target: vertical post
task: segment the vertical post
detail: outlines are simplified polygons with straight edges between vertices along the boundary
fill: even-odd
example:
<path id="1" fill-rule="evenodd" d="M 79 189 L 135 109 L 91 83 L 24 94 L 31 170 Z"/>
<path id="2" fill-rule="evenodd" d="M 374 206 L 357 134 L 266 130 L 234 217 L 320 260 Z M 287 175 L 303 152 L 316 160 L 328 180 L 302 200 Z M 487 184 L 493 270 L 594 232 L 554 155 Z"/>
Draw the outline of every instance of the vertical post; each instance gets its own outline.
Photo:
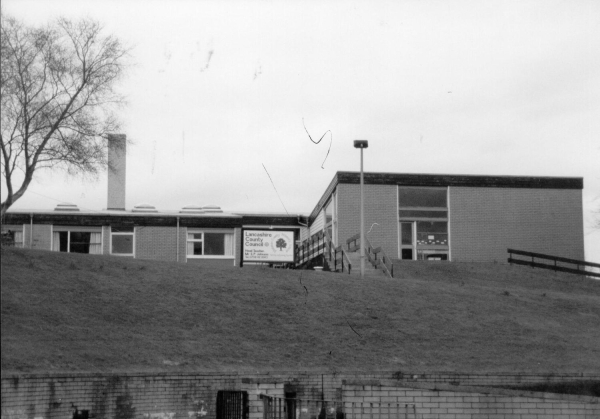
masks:
<path id="1" fill-rule="evenodd" d="M 360 236 L 360 275 L 361 279 L 364 279 L 365 271 L 365 237 L 364 214 L 364 185 L 363 162 L 363 149 L 361 146 L 360 151 Z"/>
<path id="2" fill-rule="evenodd" d="M 361 279 L 364 279 L 365 269 L 365 243 L 364 212 L 364 183 L 363 160 L 363 149 L 368 148 L 368 140 L 354 140 L 354 147 L 360 149 L 360 275 Z"/>

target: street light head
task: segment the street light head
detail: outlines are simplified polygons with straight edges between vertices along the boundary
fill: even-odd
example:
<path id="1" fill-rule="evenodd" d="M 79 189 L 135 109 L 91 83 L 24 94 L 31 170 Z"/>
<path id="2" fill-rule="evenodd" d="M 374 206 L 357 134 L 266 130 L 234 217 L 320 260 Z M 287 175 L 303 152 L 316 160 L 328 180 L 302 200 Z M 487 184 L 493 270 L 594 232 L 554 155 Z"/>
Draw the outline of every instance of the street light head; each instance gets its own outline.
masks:
<path id="1" fill-rule="evenodd" d="M 354 147 L 357 148 L 368 148 L 368 140 L 354 140 Z"/>

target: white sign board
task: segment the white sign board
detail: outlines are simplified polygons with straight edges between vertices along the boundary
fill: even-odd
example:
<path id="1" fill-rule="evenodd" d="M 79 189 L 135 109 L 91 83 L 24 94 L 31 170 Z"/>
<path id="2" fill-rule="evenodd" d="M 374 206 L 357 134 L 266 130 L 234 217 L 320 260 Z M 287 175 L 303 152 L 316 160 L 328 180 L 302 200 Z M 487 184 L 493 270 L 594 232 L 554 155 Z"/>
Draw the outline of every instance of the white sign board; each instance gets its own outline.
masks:
<path id="1" fill-rule="evenodd" d="M 244 230 L 243 235 L 243 261 L 250 262 L 294 262 L 294 231 L 254 230 Z"/>

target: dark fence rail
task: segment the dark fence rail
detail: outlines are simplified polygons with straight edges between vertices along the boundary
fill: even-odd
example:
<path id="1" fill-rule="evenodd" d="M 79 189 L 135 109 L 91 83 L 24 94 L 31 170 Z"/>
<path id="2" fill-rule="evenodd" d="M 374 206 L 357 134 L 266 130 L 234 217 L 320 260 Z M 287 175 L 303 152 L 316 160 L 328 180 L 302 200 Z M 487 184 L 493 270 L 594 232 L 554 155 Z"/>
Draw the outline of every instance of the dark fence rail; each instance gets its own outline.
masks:
<path id="1" fill-rule="evenodd" d="M 517 250 L 508 248 L 507 251 L 509 254 L 508 263 L 527 266 L 534 268 L 550 269 L 556 271 L 557 271 L 600 278 L 600 264 L 573 259 L 532 252 Z M 554 263 L 544 263 L 535 261 L 536 258 L 539 259 L 552 261 Z M 512 256 L 515 255 L 531 258 L 527 260 L 521 258 L 517 259 Z M 593 271 L 585 268 L 599 268 L 598 272 Z M 571 266 L 564 266 L 565 263 Z M 558 263 L 562 263 L 564 265 L 559 265 Z"/>

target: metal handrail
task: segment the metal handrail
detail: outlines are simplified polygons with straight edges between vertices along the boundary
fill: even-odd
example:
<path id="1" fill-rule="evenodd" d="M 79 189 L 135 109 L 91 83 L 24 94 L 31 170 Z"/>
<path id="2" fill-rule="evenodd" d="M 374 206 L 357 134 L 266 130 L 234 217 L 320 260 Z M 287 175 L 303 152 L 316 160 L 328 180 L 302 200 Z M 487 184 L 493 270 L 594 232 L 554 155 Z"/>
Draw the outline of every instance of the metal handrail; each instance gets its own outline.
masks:
<path id="1" fill-rule="evenodd" d="M 391 269 L 387 267 L 386 258 L 389 262 L 390 259 L 387 256 L 382 247 L 379 247 L 379 252 L 373 254 L 376 256 L 374 257 L 375 263 L 371 258 L 371 252 L 374 250 L 370 242 L 366 236 L 365 239 L 365 243 L 368 250 L 368 255 L 369 259 L 374 266 L 377 267 L 377 253 L 382 253 L 382 266 L 385 273 L 391 278 L 393 278 L 393 265 L 390 261 Z"/>
<path id="2" fill-rule="evenodd" d="M 337 270 L 337 252 L 341 252 L 342 256 L 341 265 L 342 263 L 342 273 L 344 270 L 344 259 L 346 259 L 346 263 L 348 268 L 348 273 L 351 274 L 351 263 L 348 256 L 344 250 L 342 246 L 336 247 L 338 248 L 333 247 L 333 242 L 327 230 L 323 230 L 327 241 L 327 245 L 329 250 L 329 259 L 331 262 L 332 256 L 331 254 L 333 249 L 334 270 Z"/>

